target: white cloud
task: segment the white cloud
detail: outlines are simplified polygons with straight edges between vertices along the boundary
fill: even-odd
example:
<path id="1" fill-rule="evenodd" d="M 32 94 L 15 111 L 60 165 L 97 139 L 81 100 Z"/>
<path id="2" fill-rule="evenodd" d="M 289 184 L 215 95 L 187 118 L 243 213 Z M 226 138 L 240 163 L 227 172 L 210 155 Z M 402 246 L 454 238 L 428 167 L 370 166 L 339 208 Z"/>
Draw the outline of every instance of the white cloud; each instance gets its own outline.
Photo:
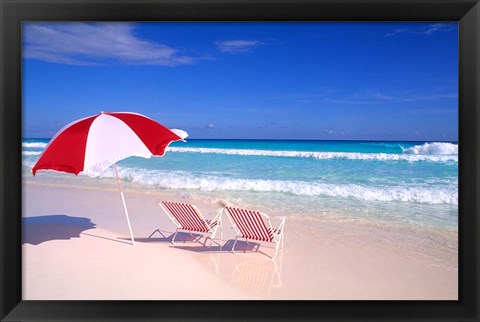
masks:
<path id="1" fill-rule="evenodd" d="M 372 98 L 381 100 L 400 101 L 406 102 L 429 101 L 447 99 L 454 99 L 458 97 L 458 94 L 453 92 L 443 92 L 421 93 L 400 93 L 396 96 L 392 95 L 387 95 L 377 92 L 372 95 Z"/>
<path id="2" fill-rule="evenodd" d="M 322 94 L 314 92 L 310 93 L 303 93 L 291 94 L 286 97 L 296 102 L 314 104 L 323 103 L 349 105 L 363 105 L 382 104 L 386 102 L 409 102 L 432 101 L 458 98 L 458 93 L 451 91 L 434 91 L 428 92 L 410 91 L 390 93 L 383 93 L 378 91 L 374 92 L 370 91 L 362 91 L 351 93 L 340 93 L 332 91 L 327 94 Z M 299 100 L 303 97 L 308 98 L 307 100 Z"/>
<path id="3" fill-rule="evenodd" d="M 65 23 L 25 23 L 23 31 L 23 57 L 62 64 L 87 65 L 105 65 L 109 59 L 119 63 L 128 64 L 173 66 L 193 63 L 197 58 L 179 55 L 179 51 L 166 45 L 137 37 L 134 32 L 136 26 L 131 23 L 90 23 L 69 22 Z"/>
<path id="4" fill-rule="evenodd" d="M 408 33 L 410 31 L 406 29 L 397 29 L 393 31 L 384 35 L 387 37 L 394 36 L 398 34 L 404 33 Z"/>
<path id="5" fill-rule="evenodd" d="M 452 23 L 437 23 L 435 24 L 429 25 L 428 27 L 418 32 L 419 34 L 430 35 L 436 32 L 442 32 L 456 30 L 456 24 Z"/>
<path id="6" fill-rule="evenodd" d="M 419 115 L 417 114 L 423 115 L 427 114 L 442 115 L 457 115 L 458 111 L 457 106 L 452 106 L 454 107 L 429 107 L 423 108 L 407 109 L 402 112 L 408 114 L 412 114 Z"/>
<path id="7" fill-rule="evenodd" d="M 221 52 L 228 53 L 240 53 L 247 52 L 256 47 L 262 44 L 261 43 L 261 42 L 253 40 L 230 40 L 228 41 L 216 42 L 217 47 Z"/>
<path id="8" fill-rule="evenodd" d="M 454 23 L 433 23 L 435 24 L 430 24 L 426 26 L 423 26 L 411 29 L 397 29 L 384 35 L 388 37 L 393 36 L 404 33 L 411 34 L 427 35 L 431 35 L 438 32 L 446 32 L 456 30 L 457 25 Z"/>

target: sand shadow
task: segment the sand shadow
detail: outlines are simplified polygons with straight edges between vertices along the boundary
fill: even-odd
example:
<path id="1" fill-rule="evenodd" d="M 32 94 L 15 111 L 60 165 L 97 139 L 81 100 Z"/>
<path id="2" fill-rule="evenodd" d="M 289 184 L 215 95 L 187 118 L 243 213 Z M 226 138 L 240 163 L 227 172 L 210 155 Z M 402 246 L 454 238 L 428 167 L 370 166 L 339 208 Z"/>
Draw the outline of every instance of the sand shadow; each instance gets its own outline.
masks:
<path id="1" fill-rule="evenodd" d="M 134 241 L 142 243 L 169 242 L 169 243 L 173 240 L 174 233 L 170 232 L 161 231 L 157 229 L 148 237 L 134 237 Z M 175 243 L 197 242 L 204 236 L 200 234 L 191 233 L 184 232 L 178 232 L 175 238 Z M 130 238 L 124 237 L 118 237 L 119 239 L 124 240 L 130 240 Z"/>
<path id="2" fill-rule="evenodd" d="M 222 245 L 217 245 L 207 246 L 203 245 L 199 246 L 175 246 L 176 249 L 186 250 L 200 253 L 217 252 L 231 252 L 233 246 L 234 240 L 228 240 Z M 235 252 L 243 253 L 250 252 L 258 252 L 260 244 L 258 243 L 242 241 L 238 240 L 235 246 Z"/>
<path id="3" fill-rule="evenodd" d="M 81 235 L 83 235 L 100 239 L 111 241 L 128 244 L 131 245 L 131 239 L 124 238 L 126 239 L 124 240 L 120 240 L 107 237 L 93 234 L 82 232 L 81 231 Z"/>
<path id="4" fill-rule="evenodd" d="M 91 219 L 83 217 L 74 217 L 62 214 L 56 215 L 48 215 L 22 218 L 22 244 L 28 244 L 37 245 L 44 242 L 54 240 L 68 240 L 72 238 L 79 238 L 82 232 L 90 229 L 95 228 L 95 224 L 91 222 Z"/>

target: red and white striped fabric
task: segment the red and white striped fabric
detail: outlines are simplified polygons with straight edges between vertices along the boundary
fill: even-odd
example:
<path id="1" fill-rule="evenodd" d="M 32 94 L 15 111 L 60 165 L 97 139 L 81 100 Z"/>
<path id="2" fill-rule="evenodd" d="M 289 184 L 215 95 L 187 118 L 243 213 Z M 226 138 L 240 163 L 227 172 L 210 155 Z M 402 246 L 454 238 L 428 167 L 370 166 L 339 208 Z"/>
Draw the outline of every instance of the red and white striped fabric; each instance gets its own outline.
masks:
<path id="1" fill-rule="evenodd" d="M 199 213 L 194 206 L 189 204 L 172 202 L 166 201 L 162 201 L 162 203 L 166 208 L 174 217 L 181 226 L 180 228 L 184 230 L 202 232 L 206 233 L 211 231 L 214 227 L 218 225 L 217 221 L 212 221 L 204 219 Z"/>
<path id="2" fill-rule="evenodd" d="M 266 226 L 264 221 L 260 212 L 249 210 L 230 207 L 225 207 L 230 217 L 233 221 L 239 230 L 243 238 L 255 240 L 268 242 L 272 242 L 274 238 L 274 232 L 276 233 L 278 231 Z"/>
<path id="3" fill-rule="evenodd" d="M 57 133 L 32 169 L 33 175 L 39 170 L 52 170 L 77 174 L 81 172 L 91 176 L 96 176 L 116 162 L 130 156 L 137 156 L 146 158 L 163 155 L 167 146 L 173 141 L 184 140 L 188 135 L 185 131 L 169 129 L 149 118 L 140 114 L 124 112 L 118 112 L 102 113 L 72 122 Z"/>

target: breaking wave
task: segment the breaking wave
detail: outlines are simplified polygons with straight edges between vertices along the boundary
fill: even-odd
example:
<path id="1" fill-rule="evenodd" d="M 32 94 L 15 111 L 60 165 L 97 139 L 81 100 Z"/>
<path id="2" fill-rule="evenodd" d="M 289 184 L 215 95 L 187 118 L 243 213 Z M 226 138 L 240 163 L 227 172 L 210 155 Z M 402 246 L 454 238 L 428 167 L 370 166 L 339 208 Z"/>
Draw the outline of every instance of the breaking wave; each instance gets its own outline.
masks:
<path id="1" fill-rule="evenodd" d="M 22 142 L 22 147 L 25 148 L 46 148 L 48 144 L 49 143 L 37 142 Z"/>
<path id="2" fill-rule="evenodd" d="M 440 149 L 436 146 L 433 148 L 427 147 L 422 148 L 425 144 L 418 148 L 417 146 L 403 150 L 405 152 L 401 154 L 385 153 L 369 153 L 347 152 L 322 152 L 300 151 L 286 151 L 266 150 L 242 149 L 199 148 L 179 147 L 169 147 L 168 152 L 185 153 L 218 154 L 230 155 L 249 156 L 283 157 L 300 158 L 312 158 L 321 160 L 334 159 L 360 160 L 369 161 L 400 161 L 415 162 L 419 161 L 442 162 L 458 162 L 458 146 L 455 153 L 422 153 L 429 150 L 436 152 Z M 445 147 L 442 151 L 446 151 Z M 455 150 L 453 148 L 449 150 Z"/>
<path id="3" fill-rule="evenodd" d="M 422 145 L 418 145 L 408 148 L 402 148 L 403 152 L 407 154 L 422 155 L 458 155 L 458 144 L 446 143 L 435 142 L 431 143 L 426 143 Z"/>
<path id="4" fill-rule="evenodd" d="M 277 192 L 307 196 L 322 196 L 352 198 L 365 201 L 390 201 L 413 202 L 431 204 L 458 204 L 458 191 L 456 185 L 440 185 L 436 186 L 428 185 L 374 186 L 368 186 L 356 184 L 331 184 L 316 182 L 285 180 L 238 179 L 206 175 L 196 176 L 187 172 L 170 172 L 155 170 L 144 170 L 124 168 L 119 170 L 122 178 L 135 183 L 146 184 L 165 189 L 197 189 L 203 191 L 229 191 Z M 113 171 L 106 171 L 101 177 L 114 177 Z"/>
<path id="5" fill-rule="evenodd" d="M 29 156 L 39 155 L 43 152 L 41 151 L 30 151 L 26 150 L 28 151 L 22 151 L 22 155 Z"/>
<path id="6" fill-rule="evenodd" d="M 246 149 L 207 148 L 179 147 L 168 147 L 166 151 L 177 153 L 189 153 L 212 154 L 228 155 L 249 156 L 280 157 L 299 158 L 311 158 L 320 160 L 337 159 L 373 161 L 399 161 L 416 162 L 420 161 L 439 162 L 458 162 L 458 144 L 437 142 L 433 142 L 406 148 L 400 146 L 403 152 L 398 154 L 392 153 L 372 153 L 350 152 L 329 152 L 307 151 L 268 150 Z M 38 148 L 43 149 L 47 147 L 48 143 L 40 142 L 22 142 L 22 148 Z M 24 151 L 22 155 L 38 155 L 37 151 Z"/>

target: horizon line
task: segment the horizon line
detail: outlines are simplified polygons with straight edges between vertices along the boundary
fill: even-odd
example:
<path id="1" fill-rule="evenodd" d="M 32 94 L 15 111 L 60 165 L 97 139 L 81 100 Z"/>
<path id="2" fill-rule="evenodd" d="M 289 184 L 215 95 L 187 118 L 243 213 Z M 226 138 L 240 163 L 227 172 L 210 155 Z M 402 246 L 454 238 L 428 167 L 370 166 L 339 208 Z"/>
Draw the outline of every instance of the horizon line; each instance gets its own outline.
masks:
<path id="1" fill-rule="evenodd" d="M 437 142 L 458 143 L 458 140 L 415 140 L 393 139 L 388 139 L 384 140 L 380 139 L 294 139 L 282 138 L 278 139 L 254 138 L 187 138 L 186 141 L 193 140 L 211 140 L 226 141 L 224 140 L 233 141 L 318 141 L 357 142 Z M 50 140 L 53 138 L 43 137 L 22 137 L 22 140 L 27 139 L 35 139 Z"/>

